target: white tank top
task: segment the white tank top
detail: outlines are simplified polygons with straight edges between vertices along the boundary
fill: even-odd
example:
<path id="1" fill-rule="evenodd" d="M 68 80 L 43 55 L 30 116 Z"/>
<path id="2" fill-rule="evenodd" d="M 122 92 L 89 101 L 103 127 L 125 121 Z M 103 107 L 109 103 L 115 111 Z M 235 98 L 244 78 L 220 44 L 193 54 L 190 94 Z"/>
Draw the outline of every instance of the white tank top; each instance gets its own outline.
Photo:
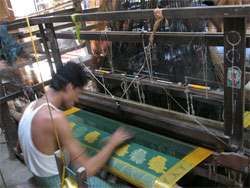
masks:
<path id="1" fill-rule="evenodd" d="M 47 177 L 55 175 L 59 174 L 58 173 L 58 171 L 54 155 L 47 155 L 40 152 L 34 145 L 32 140 L 31 131 L 31 123 L 34 116 L 41 108 L 49 104 L 46 103 L 45 103 L 38 107 L 34 110 L 33 109 L 34 106 L 36 101 L 33 101 L 25 110 L 23 115 L 19 123 L 18 131 L 18 135 L 21 148 L 24 156 L 24 160 L 27 166 L 32 173 L 37 176 L 43 177 Z M 56 110 L 60 110 L 55 107 L 55 106 L 50 103 L 49 103 L 50 106 Z"/>

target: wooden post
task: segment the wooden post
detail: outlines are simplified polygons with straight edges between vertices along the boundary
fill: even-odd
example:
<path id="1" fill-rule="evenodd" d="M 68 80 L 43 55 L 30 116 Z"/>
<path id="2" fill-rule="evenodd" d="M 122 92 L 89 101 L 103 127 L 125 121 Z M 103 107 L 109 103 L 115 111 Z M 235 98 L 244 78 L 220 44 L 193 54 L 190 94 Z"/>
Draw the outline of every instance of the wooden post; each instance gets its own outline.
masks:
<path id="1" fill-rule="evenodd" d="M 46 25 L 45 23 L 48 39 L 49 40 L 52 53 L 55 65 L 56 65 L 56 69 L 58 70 L 62 65 L 62 63 L 59 49 L 56 36 L 55 33 L 55 32 L 54 28 L 53 23 L 47 23 Z"/>
<path id="2" fill-rule="evenodd" d="M 82 0 L 73 0 L 73 1 L 75 8 L 75 12 L 78 13 L 82 12 L 81 1 Z M 92 54 L 90 43 L 89 39 L 88 41 L 87 39 L 85 42 L 88 53 L 88 54 Z M 86 22 L 81 22 L 80 25 L 82 27 L 86 27 Z"/>
<path id="3" fill-rule="evenodd" d="M 83 167 L 81 167 L 77 169 L 76 174 L 76 181 L 78 185 L 79 188 L 87 188 L 88 186 L 86 182 L 87 182 L 87 178 L 86 169 Z M 57 166 L 59 173 L 59 175 L 62 182 L 63 163 L 61 159 L 60 150 L 58 150 L 54 152 L 54 155 L 56 160 Z M 68 174 L 66 169 L 65 173 L 65 177 L 68 177 Z"/>
<path id="4" fill-rule="evenodd" d="M 80 13 L 82 10 L 81 4 L 81 0 L 73 0 L 73 4 L 74 6 L 75 12 Z"/>
<path id="5" fill-rule="evenodd" d="M 9 155 L 10 159 L 14 159 L 16 158 L 14 150 L 13 150 L 16 145 L 18 139 L 17 128 L 14 124 L 13 121 L 10 116 L 9 109 L 7 102 L 6 102 L 2 104 L 1 103 L 0 110 L 0 122 L 2 125 L 2 127 L 5 132 L 5 138 L 7 142 L 8 152 L 9 150 Z M 1 97 L 4 96 L 3 88 L 2 84 L 2 80 L 0 76 L 0 95 Z"/>
<path id="6" fill-rule="evenodd" d="M 42 24 L 39 24 L 39 28 L 42 40 L 46 55 L 50 68 L 52 78 L 55 74 L 52 64 L 51 57 L 48 46 L 47 41 L 47 39 L 44 32 L 44 29 Z"/>
<path id="7" fill-rule="evenodd" d="M 0 16 L 0 20 L 13 20 L 15 19 L 14 12 L 13 13 L 12 8 L 10 0 L 2 0 L 4 1 L 0 1 L 0 12 L 1 12 Z"/>
<path id="8" fill-rule="evenodd" d="M 224 85 L 224 108 L 225 114 L 224 133 L 229 136 L 231 136 L 231 144 L 241 147 L 243 142 L 243 133 L 244 115 L 245 91 L 244 93 L 245 85 L 245 65 L 246 43 L 246 18 L 224 18 L 224 76 L 225 80 Z"/>
<path id="9" fill-rule="evenodd" d="M 87 188 L 88 186 L 89 185 L 85 182 L 87 182 L 87 178 L 86 169 L 84 167 L 80 167 L 80 169 L 79 167 L 76 173 L 76 180 L 79 188 Z"/>
<path id="10" fill-rule="evenodd" d="M 61 180 L 62 182 L 63 165 L 64 167 L 64 165 L 61 159 L 60 150 L 58 150 L 54 152 L 54 154 L 56 161 L 59 174 Z M 68 175 L 66 169 L 65 172 L 65 177 L 69 176 Z"/>

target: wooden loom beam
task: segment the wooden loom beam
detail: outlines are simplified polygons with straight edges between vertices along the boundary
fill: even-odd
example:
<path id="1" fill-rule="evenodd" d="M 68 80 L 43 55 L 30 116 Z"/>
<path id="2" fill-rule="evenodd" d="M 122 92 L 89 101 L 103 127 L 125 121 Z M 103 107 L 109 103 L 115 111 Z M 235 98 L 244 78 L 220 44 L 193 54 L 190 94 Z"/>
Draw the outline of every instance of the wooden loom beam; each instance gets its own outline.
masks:
<path id="1" fill-rule="evenodd" d="M 217 6 L 212 8 L 210 7 L 195 7 L 173 8 L 166 8 L 162 10 L 163 16 L 165 18 L 171 19 L 182 18 L 188 19 L 189 18 L 203 18 L 226 17 L 245 17 L 249 15 L 250 9 L 250 5 L 246 5 L 242 6 L 241 5 L 237 6 Z M 89 21 L 96 21 L 119 20 L 126 20 L 130 19 L 134 20 L 147 19 L 151 19 L 155 18 L 154 15 L 154 9 L 146 9 L 142 10 L 132 10 L 118 11 L 102 12 L 92 13 L 80 14 L 76 16 L 76 20 L 80 22 Z M 62 16 L 56 16 L 50 17 L 34 18 L 30 19 L 31 23 L 32 24 L 63 22 L 72 22 L 71 15 L 66 15 Z"/>
<path id="2" fill-rule="evenodd" d="M 7 25 L 7 27 L 8 31 L 13 30 L 20 28 L 27 27 L 26 18 L 21 18 L 23 19 L 17 19 L 17 20 L 1 22 L 1 24 L 3 24 Z M 46 13 L 48 14 L 41 15 L 30 17 L 30 21 L 35 18 L 51 17 L 57 15 L 61 15 L 58 17 L 61 17 L 68 16 L 64 14 L 70 14 L 70 15 L 74 13 L 73 8 L 69 9 L 68 9 L 51 13 Z M 83 14 L 96 12 L 99 9 L 95 8 L 91 8 L 93 9 L 82 10 L 81 13 Z M 31 21 L 31 25 L 37 25 L 35 24 L 37 23 L 33 24 Z M 72 20 L 68 21 L 71 22 L 72 22 Z"/>
<path id="3" fill-rule="evenodd" d="M 224 44 L 224 37 L 222 33 L 212 33 L 192 32 L 156 32 L 155 35 L 154 42 L 158 43 L 181 44 L 195 45 L 199 45 L 201 44 L 200 40 L 202 39 L 207 46 L 223 46 Z M 142 36 L 144 37 L 144 41 L 147 42 L 152 32 L 147 32 L 143 33 L 139 32 L 119 31 L 110 31 L 104 32 L 98 31 L 92 32 L 84 31 L 80 31 L 80 39 L 85 40 L 100 40 L 101 36 L 103 41 L 104 40 L 105 40 L 121 42 L 136 42 L 141 43 L 142 41 Z M 72 33 L 65 32 L 63 33 L 56 33 L 56 37 L 60 39 L 76 39 L 76 35 Z M 248 34 L 246 39 L 247 41 L 247 46 L 245 47 L 250 47 L 250 37 Z M 40 34 L 37 34 L 38 37 L 40 37 Z"/>

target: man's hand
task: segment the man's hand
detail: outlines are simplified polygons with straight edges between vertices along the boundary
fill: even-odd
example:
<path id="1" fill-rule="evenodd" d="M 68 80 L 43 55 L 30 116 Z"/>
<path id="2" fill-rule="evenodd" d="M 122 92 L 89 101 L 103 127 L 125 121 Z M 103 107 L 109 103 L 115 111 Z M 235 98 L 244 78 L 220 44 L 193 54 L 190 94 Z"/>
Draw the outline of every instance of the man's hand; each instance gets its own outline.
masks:
<path id="1" fill-rule="evenodd" d="M 132 137 L 130 133 L 122 127 L 119 128 L 119 129 L 114 132 L 112 136 L 109 140 L 108 144 L 112 145 L 114 148 L 118 146 L 124 142 Z"/>

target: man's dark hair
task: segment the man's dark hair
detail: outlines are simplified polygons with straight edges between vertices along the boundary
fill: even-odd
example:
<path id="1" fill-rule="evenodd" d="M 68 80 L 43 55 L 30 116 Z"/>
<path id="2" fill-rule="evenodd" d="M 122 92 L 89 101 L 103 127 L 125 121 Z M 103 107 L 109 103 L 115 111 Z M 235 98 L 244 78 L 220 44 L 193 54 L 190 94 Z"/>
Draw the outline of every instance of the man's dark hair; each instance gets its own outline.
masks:
<path id="1" fill-rule="evenodd" d="M 57 72 L 53 78 L 52 79 L 50 85 L 50 87 L 58 91 L 65 89 L 66 85 L 70 83 L 75 87 L 82 87 L 87 83 L 88 79 L 88 78 L 82 67 L 78 64 L 72 62 L 68 62 L 67 64 L 59 68 Z"/>

